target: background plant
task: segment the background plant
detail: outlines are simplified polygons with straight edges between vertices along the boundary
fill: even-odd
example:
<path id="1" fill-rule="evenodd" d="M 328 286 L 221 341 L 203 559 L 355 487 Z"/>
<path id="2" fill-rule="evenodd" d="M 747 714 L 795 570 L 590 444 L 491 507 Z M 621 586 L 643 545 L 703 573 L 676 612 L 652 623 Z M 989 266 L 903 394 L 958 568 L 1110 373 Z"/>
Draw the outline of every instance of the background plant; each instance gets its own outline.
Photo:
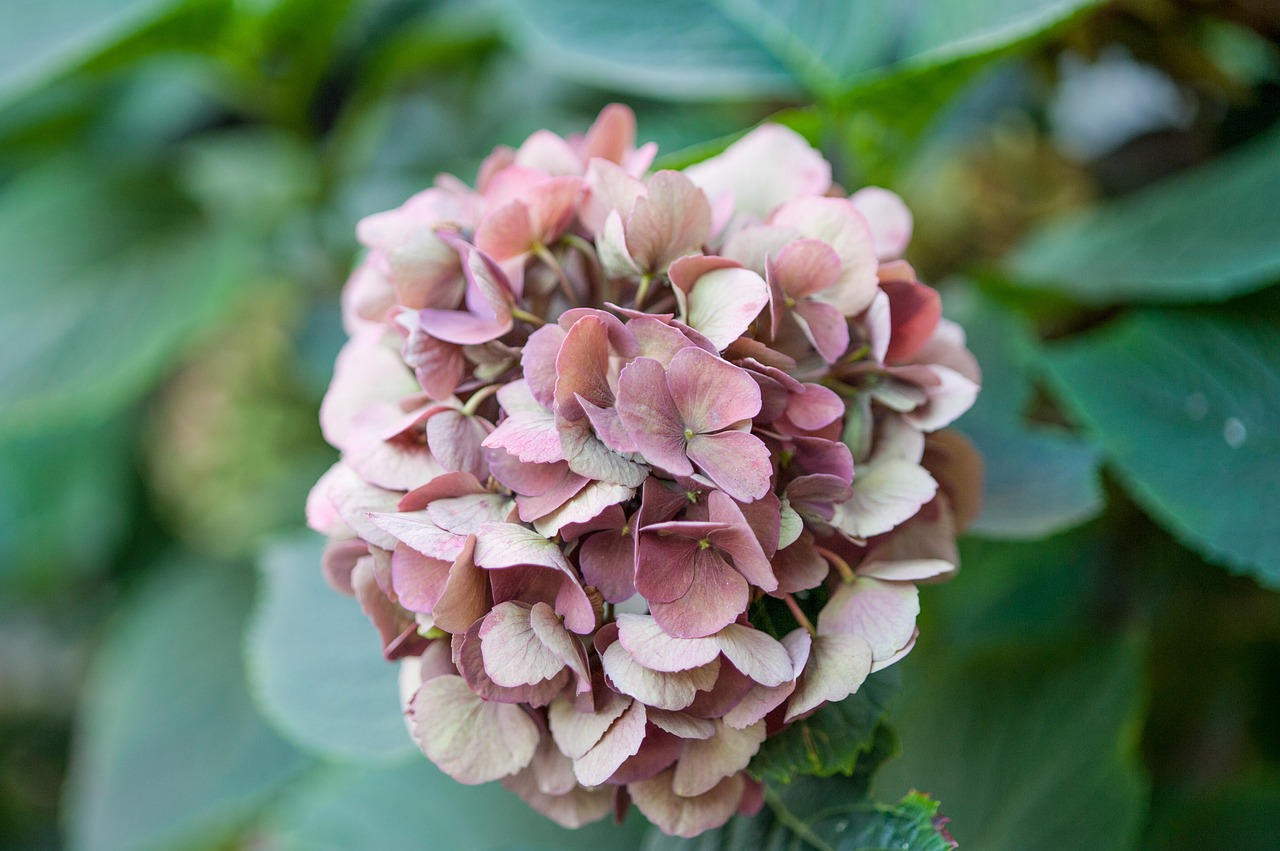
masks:
<path id="1" fill-rule="evenodd" d="M 359 614 L 320 584 L 316 541 L 299 533 L 305 489 L 332 460 L 314 414 L 342 337 L 335 294 L 354 257 L 353 221 L 396 204 L 442 169 L 470 176 L 483 153 L 541 127 L 580 129 L 609 100 L 626 99 L 675 167 L 703 158 L 764 117 L 785 122 L 822 147 L 846 187 L 878 182 L 901 192 L 917 216 L 910 259 L 966 328 L 986 374 L 983 397 L 959 425 L 987 455 L 987 508 L 962 548 L 965 567 L 954 583 L 925 592 L 921 643 L 901 667 L 901 694 L 867 715 L 824 719 L 851 736 L 831 752 L 782 751 L 755 766 L 778 790 L 764 816 L 725 827 L 705 847 L 879 847 L 889 840 L 853 830 L 873 766 L 875 797 L 896 803 L 913 786 L 937 798 L 964 848 L 1275 848 L 1279 805 L 1280 525 L 1275 519 L 1280 468 L 1280 255 L 1277 12 L 1251 3 L 922 0 L 909 4 L 727 0 L 630 4 L 559 0 L 447 3 L 388 0 L 81 0 L 9 6 L 0 35 L 0 722 L 0 846 L 92 848 L 626 847 L 615 833 L 561 833 L 496 787 L 458 788 L 413 756 L 396 711 L 391 669 L 366 666 L 371 638 Z M 679 847 L 630 821 L 632 847 Z"/>

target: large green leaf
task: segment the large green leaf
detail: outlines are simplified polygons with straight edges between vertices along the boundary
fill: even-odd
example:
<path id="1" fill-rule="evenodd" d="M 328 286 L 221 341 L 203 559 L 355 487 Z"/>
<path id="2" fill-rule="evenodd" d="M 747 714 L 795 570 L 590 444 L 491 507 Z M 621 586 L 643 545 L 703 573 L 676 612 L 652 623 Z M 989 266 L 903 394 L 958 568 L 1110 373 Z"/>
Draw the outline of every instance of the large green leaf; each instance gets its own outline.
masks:
<path id="1" fill-rule="evenodd" d="M 785 783 L 801 775 L 829 776 L 840 773 L 849 774 L 854 771 L 861 756 L 873 747 L 878 727 L 888 711 L 888 704 L 897 690 L 899 678 L 895 668 L 870 676 L 859 691 L 842 701 L 831 704 L 765 741 L 751 763 L 750 770 L 755 777 Z"/>
<path id="2" fill-rule="evenodd" d="M 0 433 L 41 429 L 54 422 L 69 424 L 110 413 L 137 397 L 171 365 L 171 358 L 196 330 L 218 315 L 240 278 L 239 244 L 208 229 L 185 200 L 166 188 L 162 176 L 152 173 L 104 174 L 101 167 L 59 161 L 24 176 L 0 191 L 0 295 L 6 306 L 0 317 Z"/>
<path id="3" fill-rule="evenodd" d="M 1231 782 L 1208 798 L 1167 807 L 1160 811 L 1167 816 L 1153 823 L 1149 840 L 1143 847 L 1144 851 L 1200 851 L 1211 848 L 1229 849 L 1233 851 L 1274 851 L 1280 832 L 1280 779 L 1273 777 L 1250 777 Z"/>
<path id="4" fill-rule="evenodd" d="M 1274 311 L 1259 306 L 1213 311 L 1155 310 L 1133 314 L 1100 331 L 1051 349 L 1044 358 L 1050 375 L 1068 405 L 1100 443 L 1137 500 L 1175 535 L 1207 556 L 1274 588 L 1280 588 L 1280 527 L 1275 517 L 1277 484 L 1280 479 L 1280 325 Z"/>
<path id="5" fill-rule="evenodd" d="M 263 579 L 259 598 L 246 639 L 247 666 L 254 695 L 267 717 L 288 737 L 310 751 L 340 759 L 389 759 L 418 753 L 401 716 L 395 666 L 383 660 L 377 634 L 354 600 L 327 586 L 320 569 L 323 541 L 314 535 L 288 539 L 279 539 L 267 548 L 260 562 Z"/>
<path id="6" fill-rule="evenodd" d="M 14 586 L 29 590 L 66 588 L 65 582 L 108 567 L 112 548 L 121 540 L 131 503 L 128 478 L 133 461 L 130 429 L 116 423 L 31 435 L 0 441 L 0 596 Z"/>
<path id="7" fill-rule="evenodd" d="M 591 82 L 668 98 L 687 98 L 795 96 L 804 90 L 823 99 L 844 98 L 864 82 L 903 68 L 917 69 L 942 65 L 971 56 L 990 54 L 1031 37 L 1090 6 L 1098 0 L 932 0 L 903 8 L 892 4 L 833 0 L 665 0 L 644 4 L 599 3 L 592 0 L 506 0 L 513 13 L 513 35 L 536 57 L 543 57 L 563 73 Z"/>
<path id="8" fill-rule="evenodd" d="M 187 4 L 189 0 L 66 0 L 62 2 L 7 3 L 3 14 L 4 26 L 0 28 L 0 104 L 21 89 L 38 83 L 67 68 L 82 62 L 150 25 L 171 11 Z"/>
<path id="9" fill-rule="evenodd" d="M 1086 303 L 1107 304 L 1129 300 L 1219 301 L 1280 280 L 1280 216 L 1274 200 L 1280 195 L 1280 132 L 1274 132 L 1208 164 L 1122 198 L 1049 223 L 1030 237 L 1009 259 L 1010 269 L 1026 287 L 1050 289 Z"/>
<path id="10" fill-rule="evenodd" d="M 947 313 L 965 328 L 969 345 L 983 369 L 983 387 L 975 405 L 956 425 L 974 441 L 984 458 L 985 474 L 983 508 L 972 529 L 974 534 L 996 538 L 1035 539 L 1071 526 L 1097 514 L 1104 504 L 1098 478 L 1100 450 L 1051 425 L 1029 423 L 1025 418 L 1033 399 L 1033 354 L 1037 344 L 1026 321 L 971 288 L 949 288 L 946 292 Z"/>
<path id="11" fill-rule="evenodd" d="M 908 666 L 903 704 L 894 721 L 901 739 L 903 757 L 883 768 L 875 784 L 881 796 L 922 788 L 943 802 L 951 829 L 963 846 L 992 851 L 1025 851 L 1029 849 L 1088 849 L 1092 851 L 1127 851 L 1135 845 L 1144 803 L 1144 787 L 1135 756 L 1135 723 L 1140 701 L 1139 670 L 1141 656 L 1135 643 L 1074 643 L 1067 652 L 1037 650 L 985 655 L 969 663 L 947 655 L 927 660 L 919 647 L 903 664 Z"/>
<path id="12" fill-rule="evenodd" d="M 334 767 L 315 782 L 297 788 L 265 823 L 255 846 L 266 851 L 367 851 L 371 849 L 465 849 L 469 851 L 627 851 L 637 847 L 646 824 L 634 811 L 621 828 L 608 820 L 572 831 L 557 826 L 496 783 L 466 787 L 443 774 L 423 757 L 397 768 Z"/>
<path id="13" fill-rule="evenodd" d="M 737 816 L 724 826 L 691 839 L 667 836 L 652 828 L 641 851 L 890 851 L 895 848 L 910 851 L 949 851 L 952 845 L 935 824 L 939 804 L 926 796 L 912 792 L 894 807 L 873 802 L 841 780 L 810 780 L 778 792 L 770 790 L 766 793 L 767 807 L 757 817 Z"/>
<path id="14" fill-rule="evenodd" d="M 250 572 L 227 566 L 187 565 L 169 570 L 145 587 L 125 610 L 97 660 L 80 710 L 76 752 L 65 811 L 70 846 L 81 851 L 124 851 L 178 847 L 211 837 L 224 837 L 304 768 L 308 761 L 270 729 L 255 713 L 246 688 L 239 646 L 253 591 Z"/>

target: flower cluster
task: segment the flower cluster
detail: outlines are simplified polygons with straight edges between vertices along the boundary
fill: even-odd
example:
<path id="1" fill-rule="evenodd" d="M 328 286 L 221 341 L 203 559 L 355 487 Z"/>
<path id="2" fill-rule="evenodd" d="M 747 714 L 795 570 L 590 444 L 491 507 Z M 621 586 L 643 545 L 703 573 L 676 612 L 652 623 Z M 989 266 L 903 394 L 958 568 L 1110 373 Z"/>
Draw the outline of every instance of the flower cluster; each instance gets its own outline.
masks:
<path id="1" fill-rule="evenodd" d="M 345 287 L 344 318 L 349 336 L 321 411 L 324 434 L 343 457 L 316 485 L 307 506 L 310 525 L 331 537 L 323 566 L 332 585 L 355 596 L 380 633 L 386 658 L 402 660 L 402 693 L 411 734 L 428 757 L 461 783 L 501 780 L 531 805 L 567 827 L 635 806 L 664 831 L 689 837 L 760 805 L 762 789 L 744 770 L 765 739 L 822 706 L 854 693 L 869 674 L 902 658 L 916 641 L 917 582 L 947 575 L 958 565 L 954 537 L 974 511 L 978 461 L 962 438 L 937 431 L 968 409 L 978 392 L 979 373 L 959 327 L 941 317 L 939 297 L 899 258 L 911 234 L 911 215 L 895 194 L 872 186 L 849 196 L 832 184 L 830 166 L 796 134 L 780 125 L 759 127 L 715 157 L 683 171 L 650 171 L 655 146 L 636 147 L 634 115 L 618 105 L 606 108 L 585 136 L 565 138 L 543 131 L 484 160 L 474 189 L 447 175 L 399 207 L 361 220 L 357 234 L 369 251 Z"/>

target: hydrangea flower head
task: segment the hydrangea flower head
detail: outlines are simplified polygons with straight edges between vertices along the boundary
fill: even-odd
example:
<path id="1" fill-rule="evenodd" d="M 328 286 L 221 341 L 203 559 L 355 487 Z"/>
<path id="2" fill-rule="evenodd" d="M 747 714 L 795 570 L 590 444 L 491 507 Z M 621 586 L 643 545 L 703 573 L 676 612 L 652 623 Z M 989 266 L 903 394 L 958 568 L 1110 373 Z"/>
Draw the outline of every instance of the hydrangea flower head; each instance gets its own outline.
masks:
<path id="1" fill-rule="evenodd" d="M 767 737 L 859 688 L 869 675 L 905 656 L 916 641 L 917 583 L 947 576 L 958 567 L 954 536 L 973 513 L 976 463 L 965 441 L 941 430 L 973 404 L 981 378 L 959 327 L 941 317 L 939 298 L 900 257 L 912 233 L 910 212 L 893 192 L 870 186 L 847 196 L 831 183 L 831 167 L 792 130 L 766 124 L 696 167 L 648 174 L 655 146 L 635 146 L 635 116 L 614 104 L 579 138 L 537 132 L 516 150 L 498 149 L 482 165 L 475 189 L 447 175 L 394 210 L 365 218 L 356 231 L 368 250 L 343 292 L 346 343 L 320 414 L 325 435 L 343 457 L 316 485 L 308 502 L 308 522 L 331 538 L 323 566 L 332 585 L 356 597 L 382 638 L 385 657 L 398 660 L 409 731 L 429 759 L 462 784 L 499 780 L 556 822 L 573 828 L 634 805 L 667 833 L 692 836 L 760 806 L 761 788 L 745 770 Z"/>

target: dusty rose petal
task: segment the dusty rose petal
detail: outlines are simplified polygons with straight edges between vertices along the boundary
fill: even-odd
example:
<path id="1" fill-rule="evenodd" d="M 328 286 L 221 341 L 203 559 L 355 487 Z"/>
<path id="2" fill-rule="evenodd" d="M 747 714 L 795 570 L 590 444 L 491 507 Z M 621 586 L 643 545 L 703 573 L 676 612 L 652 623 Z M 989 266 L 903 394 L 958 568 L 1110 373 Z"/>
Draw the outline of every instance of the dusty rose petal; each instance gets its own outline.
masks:
<path id="1" fill-rule="evenodd" d="M 686 838 L 691 838 L 727 822 L 737 809 L 743 797 L 746 781 L 741 773 L 726 778 L 705 794 L 693 797 L 683 797 L 675 794 L 672 788 L 674 767 L 650 779 L 630 784 L 627 787 L 633 801 L 647 819 L 665 833 Z"/>
<path id="2" fill-rule="evenodd" d="M 879 187 L 869 186 L 859 190 L 849 197 L 850 202 L 862 212 L 872 231 L 878 259 L 884 261 L 900 257 L 910 241 L 913 227 L 913 219 L 909 210 L 897 194 Z"/>
<path id="3" fill-rule="evenodd" d="M 720 654 L 720 647 L 716 637 L 693 639 L 676 638 L 664 632 L 651 616 L 623 613 L 617 617 L 619 641 L 637 662 L 654 671 L 672 672 L 686 670 L 708 664 Z"/>
<path id="4" fill-rule="evenodd" d="M 870 646 L 873 659 L 877 661 L 890 657 L 910 641 L 914 631 L 916 618 L 919 613 L 919 594 L 915 584 L 903 582 L 888 582 L 866 577 L 859 577 L 852 582 L 841 585 L 823 608 L 818 620 L 818 634 L 848 634 L 862 637 Z"/>
<path id="5" fill-rule="evenodd" d="M 712 271 L 700 277 L 688 294 L 686 322 L 707 337 L 718 350 L 722 350 L 747 331 L 769 301 L 768 288 L 763 279 L 752 270 L 731 268 Z"/>
<path id="6" fill-rule="evenodd" d="M 479 631 L 486 674 L 499 686 L 510 687 L 533 684 L 553 677 L 565 667 L 565 661 L 557 655 L 540 639 L 530 622 L 530 605 L 509 601 L 497 605 L 485 616 Z"/>
<path id="7" fill-rule="evenodd" d="M 606 690 L 592 712 L 580 712 L 571 700 L 561 697 L 551 703 L 548 709 L 548 721 L 552 736 L 560 750 L 571 759 L 579 759 L 589 752 L 600 740 L 614 723 L 632 704 L 631 698 Z"/>
<path id="8" fill-rule="evenodd" d="M 522 349 L 521 358 L 521 366 L 530 391 L 535 400 L 544 408 L 551 409 L 554 404 L 554 391 L 556 380 L 556 361 L 560 349 L 568 333 L 558 325 L 550 324 L 541 327 L 532 333 Z"/>
<path id="9" fill-rule="evenodd" d="M 693 797 L 707 793 L 717 786 L 722 780 L 743 770 L 758 750 L 766 736 L 765 723 L 761 721 L 742 729 L 736 729 L 716 720 L 716 733 L 711 737 L 686 743 L 684 753 L 677 764 L 672 780 L 672 791 L 683 797 Z"/>
<path id="10" fill-rule="evenodd" d="M 607 529 L 589 536 L 583 542 L 579 550 L 579 562 L 585 583 L 597 588 L 608 602 L 619 603 L 631 597 L 635 592 L 634 578 L 635 570 L 635 545 L 633 531 L 629 528 Z"/>
<path id="11" fill-rule="evenodd" d="M 539 733 L 533 721 L 520 706 L 485 701 L 475 695 L 460 676 L 447 675 L 434 678 L 422 684 L 412 704 L 415 737 L 426 755 L 447 774 L 463 784 L 479 784 L 514 774 L 529 764 L 538 745 Z"/>
<path id="12" fill-rule="evenodd" d="M 840 259 L 842 270 L 837 282 L 815 296 L 834 305 L 846 316 L 855 316 L 868 306 L 878 291 L 877 267 L 874 239 L 865 219 L 853 204 L 844 199 L 811 197 L 797 200 L 783 206 L 770 218 L 772 224 L 793 228 L 802 236 L 821 240 L 830 246 Z"/>
<path id="13" fill-rule="evenodd" d="M 630 757 L 638 752 L 645 736 L 646 716 L 646 705 L 638 700 L 633 702 L 609 727 L 596 744 L 580 757 L 574 759 L 573 768 L 578 781 L 587 787 L 604 783 Z"/>
<path id="14" fill-rule="evenodd" d="M 844 356 L 850 345 L 850 337 L 847 322 L 843 314 L 835 306 L 821 301 L 807 299 L 796 303 L 792 315 L 802 332 L 826 363 L 834 363 Z"/>
<path id="15" fill-rule="evenodd" d="M 433 607 L 432 612 L 436 625 L 448 632 L 454 633 L 465 632 L 489 609 L 489 588 L 487 575 L 474 564 L 475 537 L 468 536 L 462 549 L 451 566 L 441 595 Z"/>
<path id="16" fill-rule="evenodd" d="M 395 548 L 392 558 L 392 584 L 400 604 L 411 611 L 429 613 L 443 594 L 451 565 L 447 560 L 426 556 L 400 542 Z"/>
<path id="17" fill-rule="evenodd" d="M 386 332 L 379 327 L 357 335 L 347 342 L 339 353 L 334 370 L 334 378 L 321 403 L 320 422 L 325 439 L 334 447 L 343 448 L 348 429 L 357 413 L 372 402 L 397 402 L 420 389 L 395 348 L 387 344 Z"/>
<path id="18" fill-rule="evenodd" d="M 673 602 L 651 602 L 651 611 L 659 625 L 672 636 L 683 638 L 707 637 L 725 627 L 746 609 L 749 598 L 749 585 L 742 575 L 709 550 L 697 549 L 693 566 L 694 578 L 686 594 Z"/>
<path id="19" fill-rule="evenodd" d="M 873 660 L 871 647 L 863 637 L 852 634 L 830 633 L 813 638 L 810 656 L 788 705 L 784 720 L 789 721 L 814 709 L 826 702 L 840 701 L 858 690 L 870 672 Z"/>
<path id="20" fill-rule="evenodd" d="M 718 155 L 686 169 L 685 173 L 713 199 L 725 193 L 731 193 L 737 211 L 760 219 L 784 202 L 797 198 L 824 194 L 831 186 L 831 166 L 798 133 L 779 125 L 767 124 L 756 128 Z"/>
<path id="21" fill-rule="evenodd" d="M 612 790 L 608 787 L 586 789 L 574 783 L 567 791 L 556 794 L 548 793 L 539 787 L 536 773 L 530 767 L 514 776 L 501 779 L 502 785 L 516 794 L 532 808 L 561 826 L 572 830 L 603 819 L 612 809 Z"/>
<path id="22" fill-rule="evenodd" d="M 730 624 L 715 635 L 720 649 L 735 667 L 754 681 L 765 686 L 775 686 L 794 678 L 791 659 L 783 645 L 763 631 L 739 624 Z"/>
<path id="23" fill-rule="evenodd" d="M 570 499 L 553 511 L 539 517 L 533 521 L 536 531 L 547 537 L 555 537 L 564 525 L 587 523 L 609 507 L 625 501 L 634 494 L 633 488 L 602 481 L 595 481 L 587 484 Z"/>
<path id="24" fill-rule="evenodd" d="M 487 478 L 488 470 L 480 446 L 490 432 L 490 425 L 480 417 L 465 415 L 458 411 L 446 410 L 428 418 L 426 429 L 427 442 L 443 470 L 468 472 L 480 479 Z"/>
<path id="25" fill-rule="evenodd" d="M 932 499 L 937 491 L 937 483 L 923 467 L 906 460 L 891 458 L 862 466 L 852 482 L 853 495 L 849 501 L 838 506 L 832 523 L 843 531 L 853 536 L 863 538 L 884 533 L 916 514 L 921 507 Z"/>
<path id="26" fill-rule="evenodd" d="M 757 384 L 745 370 L 699 348 L 693 347 L 679 351 L 673 358 L 667 372 L 666 381 L 683 426 L 697 433 L 714 432 L 755 416 L 760 408 L 760 392 Z"/>
<path id="27" fill-rule="evenodd" d="M 680 710 L 690 705 L 698 691 L 709 689 L 714 685 L 719 666 L 718 661 L 687 670 L 675 672 L 658 672 L 640 665 L 618 641 L 606 648 L 602 656 L 604 671 L 618 690 L 654 707 L 671 710 Z"/>
<path id="28" fill-rule="evenodd" d="M 699 250 L 708 237 L 711 223 L 711 209 L 704 194 L 682 173 L 671 171 L 658 171 L 649 181 L 646 194 L 637 198 L 626 224 L 626 239 L 629 252 L 638 266 L 648 273 L 661 273 L 675 259 Z"/>
<path id="29" fill-rule="evenodd" d="M 760 499 L 768 492 L 772 470 L 768 448 L 760 439 L 749 433 L 736 431 L 727 431 L 714 434 L 698 434 L 688 440 L 687 456 L 718 486 L 735 499 L 748 502 Z"/>
<path id="30" fill-rule="evenodd" d="M 716 725 L 712 720 L 696 717 L 685 712 L 676 712 L 658 709 L 649 709 L 648 714 L 648 720 L 667 732 L 684 739 L 706 739 L 712 736 L 716 730 Z"/>
<path id="31" fill-rule="evenodd" d="M 684 452 L 684 426 L 679 411 L 668 387 L 665 370 L 659 362 L 650 358 L 637 358 L 624 368 L 620 374 L 617 406 L 618 414 L 642 455 L 650 462 L 678 475 L 690 475 L 694 470 Z"/>

